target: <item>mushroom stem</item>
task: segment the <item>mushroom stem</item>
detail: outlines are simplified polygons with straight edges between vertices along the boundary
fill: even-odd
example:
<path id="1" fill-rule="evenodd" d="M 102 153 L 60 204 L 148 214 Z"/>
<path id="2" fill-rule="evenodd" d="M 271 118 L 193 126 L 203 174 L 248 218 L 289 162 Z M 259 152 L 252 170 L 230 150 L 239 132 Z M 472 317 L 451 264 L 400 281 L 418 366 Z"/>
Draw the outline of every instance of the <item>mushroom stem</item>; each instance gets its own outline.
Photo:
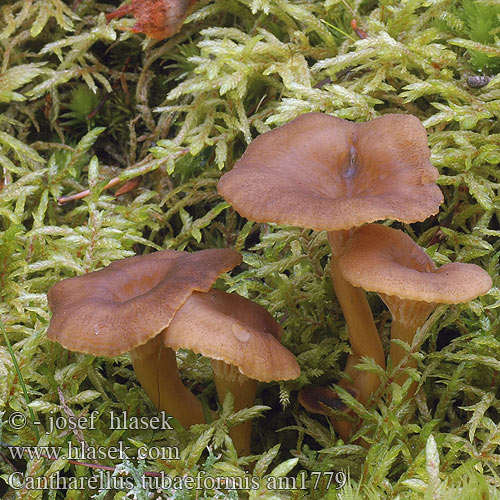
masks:
<path id="1" fill-rule="evenodd" d="M 212 359 L 211 362 L 214 373 L 214 379 L 219 400 L 222 405 L 228 392 L 232 393 L 234 400 L 233 408 L 235 412 L 254 405 L 257 385 L 257 381 L 249 378 L 239 372 L 238 368 L 219 360 Z M 229 432 L 231 438 L 237 452 L 238 456 L 246 456 L 250 454 L 252 423 L 253 421 L 249 420 L 241 424 L 232 427 Z"/>
<path id="2" fill-rule="evenodd" d="M 409 326 L 399 321 L 394 319 L 391 326 L 391 340 L 398 339 L 406 342 L 411 346 L 417 327 Z M 390 352 L 390 358 L 394 369 L 407 355 L 407 352 L 400 346 L 392 342 L 391 341 Z M 392 380 L 401 386 L 404 383 L 408 377 L 405 373 L 398 372 Z M 403 368 L 409 367 L 416 368 L 417 366 L 417 362 L 414 358 L 409 357 Z M 416 388 L 416 384 L 412 384 L 409 395 L 414 395 Z"/>
<path id="3" fill-rule="evenodd" d="M 205 422 L 201 403 L 189 389 L 182 382 L 177 366 L 175 351 L 163 345 L 160 334 L 146 343 L 132 350 L 131 356 L 136 376 L 147 394 L 159 411 L 164 411 L 178 420 L 184 428 L 188 428 L 192 425 Z"/>
<path id="4" fill-rule="evenodd" d="M 374 359 L 377 364 L 385 369 L 385 357 L 380 337 L 376 328 L 371 310 L 363 290 L 352 286 L 342 277 L 337 256 L 333 255 L 331 265 L 331 274 L 334 290 L 341 306 L 348 329 L 350 343 L 353 351 L 347 364 L 347 372 L 353 379 L 353 385 L 359 392 L 359 401 L 366 404 L 370 396 L 380 384 L 379 378 L 373 374 L 356 370 L 354 366 L 361 357 L 366 356 Z"/>
<path id="5" fill-rule="evenodd" d="M 411 346 L 417 329 L 423 325 L 428 317 L 437 305 L 436 303 L 405 299 L 400 299 L 396 297 L 383 294 L 379 294 L 382 299 L 390 311 L 392 316 L 391 335 L 391 341 L 396 339 L 401 340 L 407 343 Z M 406 350 L 393 342 L 391 342 L 390 351 L 390 358 L 394 369 L 407 355 Z M 408 378 L 407 374 L 399 371 L 392 380 L 401 386 Z M 414 358 L 410 357 L 402 368 L 410 367 L 417 368 L 417 362 Z M 410 387 L 409 396 L 412 396 L 416 390 L 417 384 L 415 383 Z"/>
<path id="6" fill-rule="evenodd" d="M 370 357 L 383 368 L 385 368 L 385 357 L 380 337 L 376 328 L 371 310 L 363 290 L 353 286 L 343 278 L 339 264 L 339 258 L 344 252 L 346 244 L 353 231 L 349 230 L 328 231 L 328 239 L 332 250 L 331 267 L 331 275 L 334 291 L 341 306 L 348 329 L 349 340 L 352 348 L 352 352 L 347 361 L 345 371 L 352 379 L 352 385 L 345 381 L 340 384 L 345 387 L 350 386 L 359 392 L 358 400 L 365 405 L 372 394 L 380 384 L 380 379 L 373 373 L 360 371 L 355 368 L 362 356 Z M 349 422 L 332 420 L 336 430 L 345 442 L 352 433 L 352 426 Z"/>

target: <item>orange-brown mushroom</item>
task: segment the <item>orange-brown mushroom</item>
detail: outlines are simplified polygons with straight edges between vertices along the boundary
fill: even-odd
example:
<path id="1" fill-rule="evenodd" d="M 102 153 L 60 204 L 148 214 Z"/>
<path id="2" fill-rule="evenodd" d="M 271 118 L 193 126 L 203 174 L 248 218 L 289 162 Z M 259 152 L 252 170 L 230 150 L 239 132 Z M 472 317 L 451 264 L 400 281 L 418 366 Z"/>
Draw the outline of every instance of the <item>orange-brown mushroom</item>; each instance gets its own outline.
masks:
<path id="1" fill-rule="evenodd" d="M 320 386 L 309 386 L 304 388 L 299 392 L 298 401 L 305 409 L 311 413 L 326 415 L 328 414 L 327 408 L 328 409 L 340 411 L 345 411 L 347 407 L 338 396 L 336 392 L 328 387 Z M 355 396 L 357 395 L 354 391 L 352 394 Z"/>
<path id="2" fill-rule="evenodd" d="M 424 322 L 438 304 L 455 304 L 467 302 L 488 292 L 492 285 L 492 280 L 486 271 L 474 264 L 456 263 L 449 263 L 437 268 L 422 248 L 403 232 L 383 225 L 371 224 L 362 227 L 356 231 L 347 244 L 345 252 L 340 258 L 340 268 L 345 279 L 353 286 L 378 293 L 392 314 L 391 339 L 400 339 L 411 345 L 416 331 Z M 392 342 L 390 352 L 391 359 L 394 367 L 402 361 L 406 354 L 405 349 Z M 407 378 L 404 374 L 394 380 L 401 385 Z M 417 366 L 412 358 L 408 363 L 409 366 Z"/>
<path id="3" fill-rule="evenodd" d="M 343 402 L 335 391 L 327 387 L 319 386 L 309 386 L 300 390 L 298 397 L 299 402 L 308 412 L 328 416 L 332 416 L 333 412 L 341 412 L 345 414 L 344 419 L 334 418 L 333 422 L 335 426 L 336 431 L 344 441 L 348 440 L 351 434 L 352 426 L 346 417 L 349 413 L 349 409 Z M 346 389 L 354 398 L 359 398 L 359 392 L 355 389 L 347 387 Z"/>
<path id="4" fill-rule="evenodd" d="M 191 253 L 165 250 L 142 256 L 133 257 L 114 262 L 102 270 L 63 280 L 49 289 L 48 300 L 52 315 L 47 335 L 49 339 L 56 341 L 69 350 L 109 357 L 130 352 L 137 378 L 156 407 L 174 416 L 185 427 L 204 421 L 201 403 L 183 384 L 177 369 L 175 352 L 162 345 L 159 335 L 171 322 L 177 312 L 194 292 L 208 292 L 220 274 L 230 270 L 241 262 L 241 254 L 229 249 L 213 249 Z"/>
<path id="5" fill-rule="evenodd" d="M 106 15 L 107 21 L 127 15 L 132 14 L 137 20 L 136 24 L 128 30 L 137 33 L 143 33 L 152 38 L 160 40 L 170 37 L 180 31 L 184 20 L 192 9 L 196 0 L 132 0 L 131 2 L 123 5 L 114 11 Z"/>
<path id="6" fill-rule="evenodd" d="M 194 292 L 177 313 L 168 328 L 162 334 L 163 343 L 174 351 L 184 347 L 211 359 L 219 401 L 223 402 L 227 392 L 232 392 L 234 399 L 234 411 L 252 406 L 255 400 L 257 381 L 265 382 L 296 379 L 300 374 L 300 368 L 294 356 L 279 341 L 282 332 L 281 328 L 265 309 L 249 300 L 235 294 L 230 294 L 220 291 L 212 290 L 205 294 Z M 231 428 L 230 433 L 239 456 L 250 454 L 251 420 Z"/>
<path id="7" fill-rule="evenodd" d="M 254 140 L 232 170 L 222 177 L 218 186 L 219 193 L 243 216 L 253 221 L 286 224 L 328 231 L 328 237 L 332 250 L 331 274 L 336 295 L 341 305 L 348 328 L 352 354 L 348 361 L 346 372 L 353 377 L 353 386 L 359 390 L 361 403 L 366 403 L 380 381 L 375 375 L 353 369 L 360 358 L 366 356 L 373 358 L 381 367 L 386 366 L 381 342 L 370 309 L 363 291 L 350 285 L 342 276 L 339 267 L 339 258 L 353 229 L 365 223 L 383 219 L 393 219 L 408 223 L 422 220 L 437 212 L 443 199 L 442 193 L 436 184 L 438 172 L 430 163 L 426 132 L 418 119 L 410 115 L 386 115 L 365 123 L 355 123 L 319 113 L 307 113 L 284 125 L 261 135 Z"/>

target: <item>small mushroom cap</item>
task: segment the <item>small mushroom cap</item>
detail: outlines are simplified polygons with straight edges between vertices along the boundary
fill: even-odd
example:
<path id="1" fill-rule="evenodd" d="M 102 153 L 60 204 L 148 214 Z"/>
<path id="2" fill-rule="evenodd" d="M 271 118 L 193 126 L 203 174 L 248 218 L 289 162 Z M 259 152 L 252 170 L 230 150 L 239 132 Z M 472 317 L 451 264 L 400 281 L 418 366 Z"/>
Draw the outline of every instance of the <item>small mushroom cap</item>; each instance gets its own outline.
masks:
<path id="1" fill-rule="evenodd" d="M 335 391 L 327 387 L 319 386 L 304 387 L 299 393 L 298 398 L 299 403 L 309 412 L 317 414 L 328 415 L 327 408 L 337 411 L 346 411 L 348 408 Z M 356 399 L 359 395 L 359 391 L 353 388 L 351 389 L 347 388 L 348 392 Z"/>
<path id="2" fill-rule="evenodd" d="M 383 225 L 371 224 L 358 229 L 347 244 L 345 253 L 340 257 L 339 265 L 344 278 L 354 286 L 379 293 L 404 299 L 434 303 L 451 304 L 467 302 L 488 292 L 492 285 L 492 280 L 486 271 L 474 264 L 456 263 L 448 263 L 437 269 L 434 264 L 421 247 L 403 232 Z"/>
<path id="3" fill-rule="evenodd" d="M 284 125 L 261 135 L 251 142 L 246 151 L 231 171 L 223 175 L 218 185 L 219 192 L 243 216 L 256 222 L 273 222 L 329 231 L 352 228 L 368 222 L 384 219 L 393 219 L 409 223 L 423 220 L 437 212 L 444 197 L 435 182 L 439 172 L 431 165 L 426 130 L 415 116 L 388 114 L 365 123 L 355 123 L 320 113 L 306 113 Z"/>
<path id="4" fill-rule="evenodd" d="M 162 335 L 165 345 L 175 350 L 183 348 L 189 349 L 198 354 L 238 367 L 240 373 L 249 378 L 264 382 L 296 379 L 300 374 L 300 368 L 293 354 L 280 344 L 281 328 L 265 309 L 249 300 L 237 295 L 211 289 L 207 294 L 193 293 L 177 313 L 169 326 Z"/>
<path id="5" fill-rule="evenodd" d="M 102 270 L 63 280 L 52 287 L 47 294 L 52 316 L 47 336 L 70 350 L 102 356 L 115 356 L 131 350 L 145 343 L 167 327 L 175 314 L 193 291 L 208 291 L 221 273 L 230 270 L 241 262 L 241 254 L 230 249 L 210 249 L 191 253 L 168 250 L 159 251 L 146 255 L 128 258 L 114 262 Z"/>

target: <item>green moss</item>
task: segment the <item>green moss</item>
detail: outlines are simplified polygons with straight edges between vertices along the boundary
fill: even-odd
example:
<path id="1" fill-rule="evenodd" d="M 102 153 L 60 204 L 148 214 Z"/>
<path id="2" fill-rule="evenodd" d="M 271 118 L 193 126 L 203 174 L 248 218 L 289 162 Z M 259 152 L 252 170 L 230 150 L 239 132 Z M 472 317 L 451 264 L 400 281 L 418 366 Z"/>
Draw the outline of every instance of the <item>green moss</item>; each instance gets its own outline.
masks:
<path id="1" fill-rule="evenodd" d="M 497 3 L 486 0 L 463 0 L 454 4 L 447 9 L 440 13 L 435 25 L 444 31 L 448 31 L 461 38 L 451 42 L 457 45 L 466 48 L 469 56 L 468 62 L 474 71 L 493 74 L 500 69 L 500 56 L 494 47 L 499 31 L 499 23 L 500 7 Z"/>
<path id="2" fill-rule="evenodd" d="M 470 39 L 485 45 L 493 45 L 495 41 L 495 37 L 500 32 L 499 27 L 500 6 L 493 4 L 483 3 L 476 1 L 464 1 L 462 5 L 463 9 L 461 16 L 467 27 L 467 31 Z M 500 57 L 490 57 L 485 52 L 471 50 L 471 62 L 472 66 L 481 71 L 498 71 L 500 68 Z"/>

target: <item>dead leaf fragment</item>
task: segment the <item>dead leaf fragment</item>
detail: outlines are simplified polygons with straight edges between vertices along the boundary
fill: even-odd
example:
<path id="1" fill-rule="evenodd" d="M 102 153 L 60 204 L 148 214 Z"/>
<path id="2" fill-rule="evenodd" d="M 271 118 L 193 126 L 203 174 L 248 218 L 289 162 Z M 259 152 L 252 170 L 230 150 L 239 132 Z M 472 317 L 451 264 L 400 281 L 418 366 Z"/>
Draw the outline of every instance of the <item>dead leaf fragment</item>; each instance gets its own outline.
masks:
<path id="1" fill-rule="evenodd" d="M 167 38 L 179 32 L 184 20 L 192 9 L 196 0 L 131 0 L 133 2 L 123 5 L 114 11 L 105 16 L 108 21 L 130 14 L 134 16 L 137 22 L 130 30 L 136 33 L 143 33 L 152 38 L 160 40 Z"/>

